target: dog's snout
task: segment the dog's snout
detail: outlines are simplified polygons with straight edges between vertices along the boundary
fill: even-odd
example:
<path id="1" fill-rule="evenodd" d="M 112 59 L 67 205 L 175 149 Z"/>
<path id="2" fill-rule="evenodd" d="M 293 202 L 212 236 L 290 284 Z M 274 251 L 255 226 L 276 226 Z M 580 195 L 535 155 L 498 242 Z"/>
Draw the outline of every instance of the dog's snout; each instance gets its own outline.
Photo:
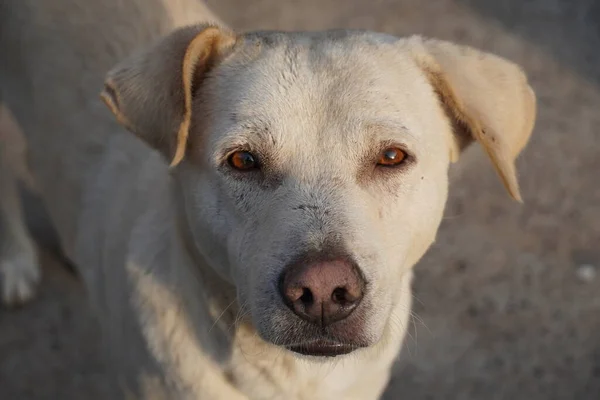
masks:
<path id="1" fill-rule="evenodd" d="M 286 305 L 297 315 L 305 320 L 323 327 L 344 319 L 348 317 L 360 302 L 364 295 L 365 283 L 357 267 L 354 263 L 344 260 L 325 261 L 296 264 L 285 270 L 280 283 L 280 291 Z"/>

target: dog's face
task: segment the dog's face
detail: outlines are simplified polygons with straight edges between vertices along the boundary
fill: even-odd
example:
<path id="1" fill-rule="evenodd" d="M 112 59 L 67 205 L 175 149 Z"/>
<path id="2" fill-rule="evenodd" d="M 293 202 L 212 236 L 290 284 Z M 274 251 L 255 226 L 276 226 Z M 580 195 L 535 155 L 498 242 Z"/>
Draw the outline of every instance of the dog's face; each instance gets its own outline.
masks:
<path id="1" fill-rule="evenodd" d="M 179 164 L 175 170 L 187 219 L 199 250 L 218 273 L 237 287 L 240 306 L 250 311 L 252 322 L 263 339 L 301 353 L 313 355 L 337 355 L 377 343 L 389 324 L 394 324 L 392 310 L 398 305 L 400 281 L 435 239 L 447 196 L 447 170 L 450 162 L 470 140 L 481 141 L 513 197 L 519 198 L 513 162 L 532 132 L 535 99 L 521 72 L 505 60 L 446 43 L 415 38 L 402 40 L 380 34 L 360 32 L 329 32 L 310 34 L 259 33 L 236 37 L 215 28 L 181 31 L 113 71 L 108 80 L 104 99 L 126 126 Z M 179 64 L 169 66 L 152 59 L 165 51 L 179 54 Z"/>
<path id="2" fill-rule="evenodd" d="M 240 302 L 250 310 L 254 324 L 263 338 L 285 346 L 295 346 L 325 338 L 357 346 L 368 345 L 378 341 L 390 316 L 404 272 L 418 260 L 434 239 L 446 199 L 451 137 L 449 124 L 425 75 L 402 52 L 385 51 L 380 47 L 392 45 L 364 43 L 371 38 L 351 37 L 345 39 L 300 35 L 272 35 L 245 38 L 244 47 L 204 82 L 208 97 L 198 101 L 190 137 L 203 139 L 191 146 L 180 176 L 189 207 L 187 215 L 197 235 L 196 241 L 203 254 L 215 254 L 212 264 L 216 268 L 231 268 L 223 273 L 238 287 Z M 348 317 L 331 324 L 314 324 L 293 313 L 281 292 L 282 277 L 292 266 L 340 261 L 355 264 L 363 298 Z M 333 288 L 343 287 L 348 276 L 333 276 Z"/>

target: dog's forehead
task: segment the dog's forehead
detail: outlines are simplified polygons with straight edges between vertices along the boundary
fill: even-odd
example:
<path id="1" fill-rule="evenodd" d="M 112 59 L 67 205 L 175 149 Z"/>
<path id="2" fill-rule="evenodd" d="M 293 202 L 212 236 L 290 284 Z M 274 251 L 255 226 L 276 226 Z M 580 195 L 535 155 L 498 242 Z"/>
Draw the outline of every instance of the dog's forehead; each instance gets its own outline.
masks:
<path id="1" fill-rule="evenodd" d="M 397 44 L 403 40 L 389 35 L 365 31 L 336 30 L 316 32 L 260 32 L 244 35 L 239 41 L 238 48 L 229 61 L 226 76 L 229 86 L 235 83 L 251 88 L 253 94 L 259 91 L 260 86 L 271 90 L 275 85 L 279 91 L 287 94 L 314 92 L 336 89 L 346 92 L 360 92 L 364 95 L 376 89 L 380 91 L 391 88 L 389 84 L 397 83 L 401 86 L 408 87 L 415 83 L 415 77 L 422 75 L 413 59 Z"/>
<path id="2" fill-rule="evenodd" d="M 414 73 L 418 69 L 412 59 L 402 54 L 397 44 L 400 40 L 388 35 L 371 32 L 337 30 L 316 32 L 295 32 L 283 33 L 279 32 L 257 33 L 250 34 L 242 38 L 235 65 L 239 67 L 239 77 L 249 83 L 253 81 L 262 84 L 276 85 L 282 89 L 295 89 L 305 92 L 309 89 L 329 89 L 333 86 L 340 85 L 347 91 L 367 91 L 381 85 L 380 89 L 386 86 L 385 80 L 394 79 L 395 75 L 406 80 L 405 85 L 410 84 L 410 76 L 394 73 L 412 67 Z"/>
<path id="3" fill-rule="evenodd" d="M 413 59 L 398 47 L 399 39 L 388 35 L 358 31 L 327 31 L 314 33 L 283 33 L 277 32 L 255 33 L 244 36 L 236 52 L 219 70 L 218 91 L 222 110 L 240 121 L 258 120 L 274 124 L 278 130 L 289 133 L 300 129 L 298 137 L 320 132 L 342 131 L 348 139 L 365 132 L 364 126 L 381 125 L 400 127 L 417 135 L 425 130 L 422 125 L 423 114 L 436 100 L 426 78 Z"/>

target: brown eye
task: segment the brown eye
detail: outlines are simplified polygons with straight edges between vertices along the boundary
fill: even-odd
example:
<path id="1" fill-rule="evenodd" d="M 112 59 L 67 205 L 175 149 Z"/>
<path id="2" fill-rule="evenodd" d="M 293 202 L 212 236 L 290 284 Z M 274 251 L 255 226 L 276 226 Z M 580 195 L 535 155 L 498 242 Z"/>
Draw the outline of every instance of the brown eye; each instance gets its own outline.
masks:
<path id="1" fill-rule="evenodd" d="M 381 166 L 391 167 L 400 165 L 404 161 L 406 157 L 406 153 L 398 148 L 389 148 L 384 150 L 381 154 L 377 164 Z"/>
<path id="2" fill-rule="evenodd" d="M 258 166 L 256 159 L 252 153 L 245 151 L 236 151 L 229 156 L 228 161 L 229 165 L 234 168 L 241 171 L 246 171 L 257 168 Z"/>

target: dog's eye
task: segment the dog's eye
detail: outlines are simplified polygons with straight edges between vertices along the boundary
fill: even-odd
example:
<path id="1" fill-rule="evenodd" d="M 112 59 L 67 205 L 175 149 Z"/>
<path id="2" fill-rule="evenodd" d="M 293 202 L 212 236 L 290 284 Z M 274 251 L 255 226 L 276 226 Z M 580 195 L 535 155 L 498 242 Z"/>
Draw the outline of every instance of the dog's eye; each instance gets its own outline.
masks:
<path id="1" fill-rule="evenodd" d="M 228 162 L 230 166 L 237 170 L 244 171 L 255 169 L 259 166 L 256 157 L 252 153 L 245 151 L 237 151 L 228 156 Z"/>
<path id="2" fill-rule="evenodd" d="M 377 163 L 380 166 L 391 167 L 400 165 L 406 158 L 407 156 L 405 152 L 398 148 L 394 147 L 392 148 L 387 148 L 381 153 Z"/>

